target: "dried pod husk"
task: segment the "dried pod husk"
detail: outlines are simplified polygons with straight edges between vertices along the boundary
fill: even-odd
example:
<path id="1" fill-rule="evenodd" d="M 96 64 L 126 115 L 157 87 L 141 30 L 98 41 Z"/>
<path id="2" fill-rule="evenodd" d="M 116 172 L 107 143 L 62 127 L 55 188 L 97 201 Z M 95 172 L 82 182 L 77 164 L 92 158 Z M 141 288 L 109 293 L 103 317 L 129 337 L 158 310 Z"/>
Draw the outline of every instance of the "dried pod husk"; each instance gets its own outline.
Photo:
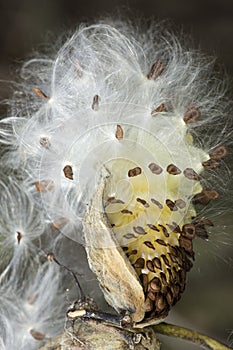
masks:
<path id="1" fill-rule="evenodd" d="M 145 312 L 144 303 L 144 294 L 139 280 L 136 273 L 116 239 L 104 213 L 103 200 L 103 195 L 106 179 L 108 175 L 105 169 L 103 168 L 97 192 L 95 193 L 86 213 L 83 223 L 83 227 L 85 239 L 85 247 L 87 254 L 89 265 L 92 270 L 96 275 L 104 294 L 106 300 L 117 312 L 129 312 L 133 322 L 140 322 L 144 317 Z"/>
<path id="2" fill-rule="evenodd" d="M 52 339 L 42 347 L 39 350 L 107 350 L 111 349 L 118 350 L 160 350 L 160 343 L 154 332 L 150 327 L 143 331 L 137 330 L 130 331 L 123 329 L 117 328 L 92 321 L 80 323 L 76 322 L 73 327 L 69 328 L 65 333 Z"/>

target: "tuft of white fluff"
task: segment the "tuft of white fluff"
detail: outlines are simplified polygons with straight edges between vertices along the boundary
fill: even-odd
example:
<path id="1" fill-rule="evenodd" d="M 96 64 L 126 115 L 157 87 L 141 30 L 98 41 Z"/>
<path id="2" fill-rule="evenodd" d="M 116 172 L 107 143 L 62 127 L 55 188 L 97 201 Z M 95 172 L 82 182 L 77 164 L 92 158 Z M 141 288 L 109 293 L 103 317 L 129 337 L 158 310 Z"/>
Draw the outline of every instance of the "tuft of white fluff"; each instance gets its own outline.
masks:
<path id="1" fill-rule="evenodd" d="M 0 222 L 0 245 L 1 269 L 11 266 L 11 267 L 16 266 L 22 262 L 26 264 L 38 254 L 38 248 L 41 236 L 45 229 L 45 222 L 44 217 L 35 206 L 33 198 L 28 189 L 15 179 L 8 177 L 8 179 L 0 182 L 1 201 L 0 206 L 1 215 Z"/>
<path id="2" fill-rule="evenodd" d="M 64 324 L 64 294 L 61 289 L 58 267 L 48 262 L 41 266 L 37 264 L 37 267 L 33 273 L 26 267 L 22 272 L 22 265 L 11 274 L 7 273 L 1 280 L 0 291 L 0 320 L 1 330 L 0 339 L 1 349 L 12 350 L 20 349 L 29 350 L 36 349 L 49 339 L 61 331 Z M 24 273 L 24 279 L 21 277 Z"/>
<path id="3" fill-rule="evenodd" d="M 227 105 L 224 101 L 225 86 L 216 78 L 212 77 L 213 63 L 194 51 L 183 49 L 175 37 L 157 26 L 149 28 L 145 34 L 119 21 L 118 28 L 105 24 L 82 26 L 70 37 L 53 59 L 33 59 L 23 65 L 22 74 L 25 101 L 17 92 L 12 102 L 12 116 L 2 121 L 1 141 L 13 149 L 6 164 L 25 168 L 31 182 L 45 181 L 49 188 L 41 193 L 42 203 L 52 222 L 64 217 L 66 221 L 62 231 L 73 239 L 82 241 L 81 232 L 78 237 L 76 228 L 80 227 L 86 206 L 89 202 L 97 183 L 99 170 L 103 164 L 107 165 L 113 159 L 126 158 L 136 163 L 146 164 L 147 159 L 154 157 L 154 148 L 161 148 L 159 159 L 163 164 L 163 152 L 167 149 L 168 158 L 164 155 L 164 166 L 168 159 L 178 162 L 182 168 L 188 157 L 189 166 L 196 162 L 197 172 L 202 170 L 201 161 L 207 160 L 210 149 L 226 140 L 226 129 L 228 121 L 224 114 Z M 186 110 L 195 105 L 201 112 L 201 118 L 194 123 L 184 124 L 183 117 Z M 147 75 L 153 63 L 159 61 L 165 62 L 165 70 L 157 79 L 148 79 Z M 122 124 L 127 130 L 128 145 L 117 141 L 115 134 L 116 124 Z M 167 111 L 151 117 L 151 112 L 164 102 Z M 67 165 L 71 165 L 73 173 L 73 180 L 65 177 L 63 169 Z M 191 133 L 195 136 L 195 147 L 191 145 L 192 141 L 187 138 Z M 43 96 L 35 95 L 35 87 L 39 89 Z M 199 191 L 188 190 L 193 195 Z M 150 138 L 150 145 L 145 142 Z M 133 146 L 137 143 L 137 151 Z M 202 154 L 197 149 L 203 149 Z M 208 132 L 211 126 L 212 133 Z M 22 100 L 22 106 L 18 107 Z"/>

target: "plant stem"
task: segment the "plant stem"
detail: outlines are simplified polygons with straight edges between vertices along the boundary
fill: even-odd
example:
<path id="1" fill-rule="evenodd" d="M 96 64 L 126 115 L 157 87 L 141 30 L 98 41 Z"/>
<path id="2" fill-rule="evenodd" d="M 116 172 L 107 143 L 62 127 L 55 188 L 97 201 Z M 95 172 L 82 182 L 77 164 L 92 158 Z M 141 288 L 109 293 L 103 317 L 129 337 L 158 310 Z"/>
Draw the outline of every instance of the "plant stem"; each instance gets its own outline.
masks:
<path id="1" fill-rule="evenodd" d="M 233 348 L 231 348 L 225 345 L 224 345 L 217 341 L 207 336 L 191 330 L 182 327 L 169 324 L 163 322 L 153 326 L 153 330 L 157 333 L 178 338 L 190 341 L 191 342 L 198 345 L 202 348 L 208 350 L 229 350 Z"/>

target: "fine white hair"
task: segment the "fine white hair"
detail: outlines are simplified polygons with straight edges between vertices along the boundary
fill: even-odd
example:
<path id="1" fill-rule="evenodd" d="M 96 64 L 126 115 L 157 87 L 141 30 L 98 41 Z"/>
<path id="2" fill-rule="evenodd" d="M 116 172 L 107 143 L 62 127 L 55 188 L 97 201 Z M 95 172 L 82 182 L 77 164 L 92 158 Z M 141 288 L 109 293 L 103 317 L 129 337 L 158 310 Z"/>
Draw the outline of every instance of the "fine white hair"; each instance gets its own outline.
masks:
<path id="1" fill-rule="evenodd" d="M 202 165 L 217 146 L 230 144 L 232 119 L 228 115 L 229 103 L 226 97 L 226 84 L 214 73 L 214 60 L 207 58 L 195 50 L 189 50 L 163 25 L 152 24 L 146 29 L 124 21 L 108 21 L 97 24 L 80 26 L 58 50 L 51 48 L 49 55 L 33 58 L 23 64 L 20 73 L 20 81 L 14 84 L 15 91 L 8 103 L 8 116 L 0 121 L 1 157 L 5 175 L 9 178 L 0 182 L 1 202 L 0 257 L 2 262 L 1 325 L 0 347 L 4 349 L 37 349 L 37 342 L 27 329 L 34 329 L 47 337 L 53 336 L 62 329 L 63 298 L 60 287 L 62 276 L 55 268 L 41 261 L 34 262 L 49 223 L 54 231 L 58 231 L 77 242 L 83 243 L 82 220 L 98 183 L 100 170 L 104 164 L 108 170 L 115 169 L 117 175 L 121 164 L 116 162 L 123 159 L 144 169 L 149 190 L 154 188 L 153 176 L 148 169 L 148 163 L 155 161 L 164 170 L 170 164 L 174 164 L 183 171 L 193 169 L 202 179 L 195 183 L 188 181 L 167 180 L 166 175 L 158 184 L 162 201 L 166 196 L 172 200 L 180 194 L 189 204 L 193 197 L 201 191 L 204 186 L 214 184 L 216 190 L 225 191 L 230 176 L 226 166 L 219 173 L 213 168 L 206 176 Z M 28 274 L 21 288 L 19 279 L 12 292 L 13 276 L 17 278 L 17 264 L 23 269 L 19 275 Z M 191 109 L 198 111 L 198 119 L 185 121 L 185 114 Z M 197 214 L 191 205 L 184 214 L 189 219 Z M 35 293 L 36 297 L 32 305 L 28 305 L 28 298 Z M 125 199 L 130 196 L 123 188 L 118 187 Z M 121 127 L 124 131 L 124 139 L 119 143 Z"/>
<path id="2" fill-rule="evenodd" d="M 22 274 L 22 266 L 15 269 L 10 275 L 6 275 L 1 280 L 0 295 L 0 318 L 1 332 L 0 339 L 1 349 L 13 350 L 19 349 L 23 349 L 27 350 L 36 349 L 51 337 L 55 336 L 62 328 L 64 324 L 64 296 L 61 289 L 60 281 L 59 268 L 48 261 L 41 266 L 34 262 L 34 270 L 28 267 L 23 270 L 24 280 Z"/>

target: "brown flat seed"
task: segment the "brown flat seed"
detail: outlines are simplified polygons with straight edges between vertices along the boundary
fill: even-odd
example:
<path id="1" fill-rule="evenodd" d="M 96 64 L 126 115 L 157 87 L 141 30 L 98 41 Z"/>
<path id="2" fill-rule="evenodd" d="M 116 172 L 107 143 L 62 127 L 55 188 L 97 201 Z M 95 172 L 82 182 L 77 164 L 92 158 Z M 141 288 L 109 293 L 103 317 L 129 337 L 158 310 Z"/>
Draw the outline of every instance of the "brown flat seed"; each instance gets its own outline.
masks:
<path id="1" fill-rule="evenodd" d="M 65 177 L 71 180 L 73 180 L 73 171 L 71 166 L 70 165 L 66 165 L 63 169 L 63 170 Z"/>
<path id="2" fill-rule="evenodd" d="M 128 253 L 127 254 L 128 257 L 132 255 L 135 255 L 139 252 L 137 250 L 133 250 Z"/>
<path id="3" fill-rule="evenodd" d="M 39 142 L 41 146 L 47 149 L 51 146 L 50 142 L 48 137 L 40 137 L 40 138 Z"/>
<path id="4" fill-rule="evenodd" d="M 149 248 L 155 250 L 155 248 L 153 244 L 149 241 L 144 241 L 143 243 Z"/>
<path id="5" fill-rule="evenodd" d="M 107 199 L 107 204 L 106 202 L 105 207 L 109 205 L 110 204 L 124 204 L 124 201 L 123 201 L 119 199 L 114 198 L 116 197 L 111 197 Z"/>
<path id="6" fill-rule="evenodd" d="M 183 286 L 182 288 L 179 283 L 176 283 L 174 286 L 172 292 L 173 290 L 173 294 L 175 298 L 176 296 L 176 300 L 177 302 L 180 298 L 181 290 L 183 290 Z"/>
<path id="7" fill-rule="evenodd" d="M 163 232 L 165 237 L 169 237 L 169 234 L 165 226 L 164 226 L 160 224 L 157 226 L 161 227 L 161 228 Z"/>
<path id="8" fill-rule="evenodd" d="M 131 251 L 128 253 L 128 256 L 132 255 L 136 255 L 138 251 L 135 249 Z"/>
<path id="9" fill-rule="evenodd" d="M 159 258 L 155 257 L 152 261 L 153 263 L 155 268 L 161 270 L 162 268 L 161 264 L 161 260 Z"/>
<path id="10" fill-rule="evenodd" d="M 128 173 L 128 177 L 134 177 L 140 175 L 142 171 L 140 167 L 136 167 L 134 168 L 129 170 Z"/>
<path id="11" fill-rule="evenodd" d="M 186 279 L 186 271 L 182 269 L 178 271 L 178 275 L 180 284 L 183 285 L 185 283 Z"/>
<path id="12" fill-rule="evenodd" d="M 196 232 L 195 225 L 193 224 L 185 224 L 184 226 L 183 224 L 182 231 L 182 235 L 183 235 L 189 239 L 193 239 L 195 236 L 195 230 Z"/>
<path id="13" fill-rule="evenodd" d="M 165 240 L 160 239 L 156 239 L 156 242 L 161 245 L 166 246 L 168 245 L 163 241 Z"/>
<path id="14" fill-rule="evenodd" d="M 150 163 L 148 167 L 151 171 L 152 173 L 158 175 L 162 173 L 163 169 L 158 165 L 154 163 Z"/>
<path id="15" fill-rule="evenodd" d="M 178 261 L 178 260 L 177 256 L 171 253 L 168 253 L 168 255 L 173 263 L 177 263 Z"/>
<path id="16" fill-rule="evenodd" d="M 44 99 L 48 99 L 48 96 L 38 88 L 34 87 L 33 86 L 32 90 L 35 94 L 36 93 L 37 96 Z"/>
<path id="17" fill-rule="evenodd" d="M 152 116 L 157 115 L 155 114 L 160 113 L 166 111 L 165 104 L 163 103 L 161 103 L 158 107 L 154 108 L 151 113 Z"/>
<path id="18" fill-rule="evenodd" d="M 209 219 L 204 217 L 195 217 L 195 219 L 193 221 L 194 224 L 197 225 L 201 225 L 214 226 L 213 222 Z"/>
<path id="19" fill-rule="evenodd" d="M 147 292 L 148 286 L 148 275 L 143 273 L 139 276 L 139 277 L 141 281 L 143 287 L 144 293 Z"/>
<path id="20" fill-rule="evenodd" d="M 136 198 L 136 201 L 140 203 L 146 208 L 150 207 L 149 206 L 149 205 L 145 200 L 140 198 Z"/>
<path id="21" fill-rule="evenodd" d="M 134 227 L 133 226 L 133 230 L 138 234 L 142 235 L 146 234 L 146 231 L 142 228 L 144 227 L 138 226 Z"/>
<path id="22" fill-rule="evenodd" d="M 181 230 L 178 224 L 174 221 L 172 223 L 175 227 L 174 232 L 181 233 Z"/>
<path id="23" fill-rule="evenodd" d="M 181 174 L 181 170 L 176 166 L 173 164 L 171 164 L 167 166 L 167 172 L 172 175 L 176 175 Z"/>
<path id="24" fill-rule="evenodd" d="M 166 224 L 169 229 L 175 233 L 180 233 L 181 232 L 179 227 L 176 223 L 174 224 L 170 225 L 172 224 Z"/>
<path id="25" fill-rule="evenodd" d="M 174 255 L 177 256 L 177 251 L 176 246 L 171 246 L 173 245 L 168 244 L 170 252 Z"/>
<path id="26" fill-rule="evenodd" d="M 53 181 L 51 180 L 43 180 L 35 182 L 35 186 L 37 191 L 43 193 L 45 193 L 54 189 L 55 185 Z"/>
<path id="27" fill-rule="evenodd" d="M 119 140 L 123 139 L 123 129 L 122 128 L 118 123 L 116 133 L 115 132 L 115 137 Z"/>
<path id="28" fill-rule="evenodd" d="M 166 265 L 166 266 L 170 267 L 171 266 L 169 261 L 165 254 L 162 254 L 161 257 Z"/>
<path id="29" fill-rule="evenodd" d="M 218 146 L 216 147 L 210 151 L 210 157 L 215 160 L 219 160 L 225 157 L 227 154 L 228 153 L 226 147 L 224 146 Z"/>
<path id="30" fill-rule="evenodd" d="M 138 238 L 132 233 L 128 233 L 122 236 L 125 238 L 128 239 L 134 238 Z"/>
<path id="31" fill-rule="evenodd" d="M 94 111 L 98 111 L 99 107 L 99 105 L 100 97 L 97 95 L 96 94 L 93 98 L 92 107 L 91 107 Z"/>
<path id="32" fill-rule="evenodd" d="M 205 227 L 201 225 L 196 225 L 198 226 L 195 226 L 196 237 L 197 236 L 205 240 L 207 240 L 209 236 L 207 231 Z"/>
<path id="33" fill-rule="evenodd" d="M 192 268 L 193 264 L 190 259 L 186 256 L 186 258 L 184 259 L 182 268 L 186 271 L 188 272 Z M 192 253 L 194 257 L 194 253 L 192 251 Z"/>
<path id="34" fill-rule="evenodd" d="M 177 284 L 174 284 L 170 285 L 170 288 L 174 298 L 175 300 L 176 298 L 177 297 L 179 293 L 179 288 L 180 290 L 179 285 L 180 284 L 175 283 Z"/>
<path id="35" fill-rule="evenodd" d="M 174 284 L 171 284 L 170 287 L 171 292 L 173 296 L 173 305 L 174 305 L 176 297 L 175 289 Z"/>
<path id="36" fill-rule="evenodd" d="M 166 200 L 166 204 L 171 211 L 177 211 L 178 209 L 174 202 L 172 200 L 168 199 Z"/>
<path id="37" fill-rule="evenodd" d="M 167 279 L 165 273 L 161 272 L 160 273 L 160 274 L 162 285 L 166 286 L 167 284 Z"/>
<path id="38" fill-rule="evenodd" d="M 198 223 L 201 223 L 202 225 L 213 226 L 214 226 L 214 225 L 211 220 L 204 217 L 200 217 L 202 218 L 195 218 L 198 219 Z"/>
<path id="39" fill-rule="evenodd" d="M 202 166 L 206 169 L 215 169 L 220 167 L 220 162 L 214 159 L 209 159 L 209 160 L 202 162 Z"/>
<path id="40" fill-rule="evenodd" d="M 145 301 L 145 312 L 150 312 L 153 308 L 153 304 L 154 304 L 152 300 L 148 297 L 147 297 Z"/>
<path id="41" fill-rule="evenodd" d="M 183 172 L 184 176 L 189 179 L 192 180 L 198 180 L 199 178 L 198 174 L 191 168 L 186 168 Z"/>
<path id="42" fill-rule="evenodd" d="M 76 67 L 78 66 L 73 65 L 74 72 L 76 73 L 79 78 L 81 78 L 83 75 L 83 73 L 80 68 Z"/>
<path id="43" fill-rule="evenodd" d="M 109 198 L 111 199 L 108 199 L 108 202 L 112 204 L 125 204 L 125 202 L 120 199 L 113 198 Z"/>
<path id="44" fill-rule="evenodd" d="M 197 108 L 193 106 L 193 107 L 190 108 L 185 112 L 184 117 L 183 119 L 186 124 L 192 123 L 197 121 L 198 120 L 200 116 L 200 112 Z"/>
<path id="45" fill-rule="evenodd" d="M 166 307 L 166 302 L 164 297 L 162 293 L 161 293 L 157 296 L 156 301 L 156 309 L 159 313 L 160 312 Z"/>
<path id="46" fill-rule="evenodd" d="M 189 253 L 192 253 L 193 251 L 193 247 L 192 240 L 189 239 L 185 237 L 181 236 L 180 236 L 179 240 L 179 244 L 182 249 L 183 247 L 185 251 Z"/>
<path id="47" fill-rule="evenodd" d="M 157 206 L 160 208 L 158 209 L 162 209 L 163 208 L 162 204 L 158 201 L 152 198 L 151 197 L 151 202 Z"/>
<path id="48" fill-rule="evenodd" d="M 61 230 L 68 222 L 69 221 L 68 218 L 64 217 L 61 217 L 57 219 L 53 222 L 52 221 L 51 227 L 56 230 Z"/>
<path id="49" fill-rule="evenodd" d="M 180 260 L 182 260 L 183 256 L 183 252 L 179 246 L 173 246 L 169 245 L 169 248 L 172 253 Z"/>
<path id="50" fill-rule="evenodd" d="M 144 268 L 145 264 L 145 262 L 144 258 L 139 258 L 134 262 L 136 263 L 133 263 L 134 268 Z"/>
<path id="51" fill-rule="evenodd" d="M 157 257 L 155 257 L 152 261 L 155 268 L 160 269 L 161 269 L 161 262 L 159 258 Z"/>
<path id="52" fill-rule="evenodd" d="M 167 269 L 169 276 L 169 283 L 174 283 L 174 277 L 172 272 L 170 268 Z"/>
<path id="53" fill-rule="evenodd" d="M 133 212 L 132 211 L 125 209 L 124 208 L 121 212 L 121 213 L 126 214 L 131 214 L 132 216 Z"/>
<path id="54" fill-rule="evenodd" d="M 163 62 L 159 61 L 156 62 L 152 65 L 150 70 L 148 74 L 147 73 L 147 77 L 150 81 L 152 79 L 156 79 L 158 77 L 162 74 L 165 68 L 165 66 Z"/>
<path id="55" fill-rule="evenodd" d="M 52 253 L 48 253 L 47 255 L 47 259 L 49 262 L 53 262 L 55 258 L 54 254 Z"/>
<path id="56" fill-rule="evenodd" d="M 173 295 L 171 290 L 169 287 L 167 288 L 166 299 L 169 305 L 172 305 L 173 303 Z"/>
<path id="57" fill-rule="evenodd" d="M 180 291 L 179 300 L 181 296 L 181 295 L 185 289 L 186 283 L 184 283 L 184 284 L 180 286 Z"/>
<path id="58" fill-rule="evenodd" d="M 27 298 L 27 302 L 31 305 L 35 304 L 36 300 L 37 302 L 38 294 L 37 295 L 36 293 L 31 295 Z"/>
<path id="59" fill-rule="evenodd" d="M 30 332 L 31 336 L 36 340 L 40 341 L 44 339 L 45 338 L 45 334 L 42 333 L 33 329 L 31 329 Z"/>
<path id="60" fill-rule="evenodd" d="M 150 282 L 149 284 L 150 288 L 153 292 L 159 292 L 161 289 L 161 282 L 159 278 L 158 277 L 154 277 Z"/>
<path id="61" fill-rule="evenodd" d="M 153 301 L 155 301 L 156 297 L 155 291 L 154 293 L 152 290 L 149 290 L 147 295 L 148 297 L 149 298 Z M 161 289 L 157 290 L 160 291 L 160 290 Z"/>
<path id="62" fill-rule="evenodd" d="M 154 266 L 151 260 L 147 260 L 146 263 L 146 267 L 147 267 L 149 271 L 154 272 L 155 272 L 154 267 Z"/>
<path id="63" fill-rule="evenodd" d="M 153 230 L 159 232 L 160 231 L 155 225 L 151 224 L 147 224 L 148 227 Z"/>
<path id="64" fill-rule="evenodd" d="M 219 193 L 217 191 L 209 189 L 204 189 L 203 191 L 194 196 L 194 200 L 193 198 L 194 203 L 201 203 L 199 204 L 207 205 L 210 201 L 218 198 L 219 197 Z"/>
<path id="65" fill-rule="evenodd" d="M 17 231 L 16 234 L 17 232 L 17 241 L 18 245 L 19 245 L 22 238 L 22 236 L 21 232 Z"/>
<path id="66" fill-rule="evenodd" d="M 177 207 L 181 209 L 185 208 L 186 206 L 186 205 L 185 201 L 181 199 L 176 199 L 178 200 L 174 200 L 176 201 L 174 202 Z"/>

